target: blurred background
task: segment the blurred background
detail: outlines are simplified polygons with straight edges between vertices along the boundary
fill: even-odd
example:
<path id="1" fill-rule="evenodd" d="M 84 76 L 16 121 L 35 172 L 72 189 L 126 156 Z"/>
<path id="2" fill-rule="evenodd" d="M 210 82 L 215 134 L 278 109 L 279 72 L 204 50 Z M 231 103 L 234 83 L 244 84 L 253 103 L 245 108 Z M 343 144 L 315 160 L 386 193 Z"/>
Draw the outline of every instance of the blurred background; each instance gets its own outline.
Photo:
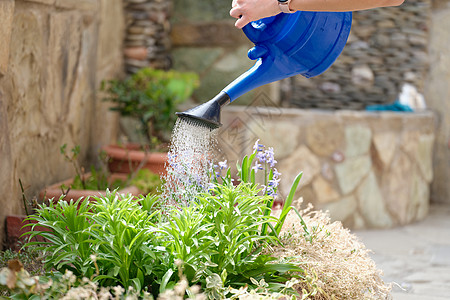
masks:
<path id="1" fill-rule="evenodd" d="M 344 51 L 331 68 L 316 78 L 293 77 L 254 90 L 234 102 L 223 113 L 223 126 L 218 135 L 221 154 L 231 164 L 249 151 L 258 137 L 267 147 L 274 147 L 279 170 L 283 175 L 282 196 L 298 171 L 305 171 L 298 196 L 320 208 L 329 210 L 332 218 L 353 229 L 392 228 L 422 220 L 429 214 L 430 204 L 450 204 L 450 51 L 450 0 L 407 0 L 402 6 L 354 12 L 352 31 Z M 207 101 L 252 65 L 246 54 L 252 45 L 242 32 L 234 27 L 234 20 L 228 15 L 231 5 L 228 1 L 154 0 L 0 0 L 0 161 L 0 239 L 4 239 L 4 220 L 7 215 L 24 213 L 19 179 L 26 184 L 25 195 L 31 200 L 44 186 L 73 176 L 73 170 L 59 153 L 61 145 L 81 145 L 80 161 L 96 164 L 100 147 L 118 141 L 127 131 L 127 125 L 117 113 L 110 110 L 111 103 L 105 102 L 102 81 L 129 76 L 147 67 L 165 70 L 189 71 L 198 74 L 200 84 L 189 101 L 180 106 L 180 110 Z M 401 100 L 409 105 L 414 112 L 366 111 L 367 106 L 389 105 Z"/>

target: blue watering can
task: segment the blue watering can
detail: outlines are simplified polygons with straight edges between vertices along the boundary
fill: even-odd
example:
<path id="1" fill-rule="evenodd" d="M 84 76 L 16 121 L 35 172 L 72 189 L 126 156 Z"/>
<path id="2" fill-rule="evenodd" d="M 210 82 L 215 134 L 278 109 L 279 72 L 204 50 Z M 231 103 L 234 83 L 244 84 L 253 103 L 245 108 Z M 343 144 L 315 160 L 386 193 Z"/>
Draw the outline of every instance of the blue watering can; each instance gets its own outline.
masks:
<path id="1" fill-rule="evenodd" d="M 246 36 L 256 45 L 247 52 L 249 58 L 256 61 L 255 65 L 232 82 L 211 100 L 187 111 L 176 113 L 179 117 L 188 122 L 214 129 L 221 126 L 220 121 L 220 114 L 221 108 L 251 90 L 260 86 L 289 77 L 300 74 L 308 78 L 319 75 L 331 66 L 343 50 L 350 32 L 352 20 L 352 12 L 309 12 L 299 11 L 292 14 L 281 13 L 275 16 L 252 22 L 242 28 Z"/>

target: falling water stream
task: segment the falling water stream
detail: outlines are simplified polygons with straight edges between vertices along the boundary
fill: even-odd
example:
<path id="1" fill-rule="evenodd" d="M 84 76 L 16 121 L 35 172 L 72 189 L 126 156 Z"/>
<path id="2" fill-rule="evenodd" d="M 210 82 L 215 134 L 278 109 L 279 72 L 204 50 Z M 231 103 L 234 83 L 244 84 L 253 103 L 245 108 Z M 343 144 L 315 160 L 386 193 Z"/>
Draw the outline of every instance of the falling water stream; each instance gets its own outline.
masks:
<path id="1" fill-rule="evenodd" d="M 205 191 L 209 181 L 210 176 L 209 171 L 211 168 L 210 164 L 213 159 L 213 154 L 217 145 L 217 130 L 212 130 L 207 127 L 196 125 L 179 118 L 176 123 L 172 133 L 171 146 L 168 155 L 168 163 L 166 166 L 167 173 L 164 178 L 165 182 L 162 193 L 163 197 L 168 205 L 189 205 L 190 199 L 200 192 Z"/>

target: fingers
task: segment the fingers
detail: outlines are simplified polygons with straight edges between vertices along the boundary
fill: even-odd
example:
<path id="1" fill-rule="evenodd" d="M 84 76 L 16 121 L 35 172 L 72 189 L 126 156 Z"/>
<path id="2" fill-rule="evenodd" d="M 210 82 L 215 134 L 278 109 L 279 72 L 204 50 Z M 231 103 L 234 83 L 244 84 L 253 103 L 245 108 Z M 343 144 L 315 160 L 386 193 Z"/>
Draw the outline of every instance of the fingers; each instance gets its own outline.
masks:
<path id="1" fill-rule="evenodd" d="M 242 29 L 242 28 L 250 22 L 250 20 L 249 20 L 244 16 L 242 16 L 242 17 L 238 19 L 235 23 L 235 27 Z"/>
<path id="2" fill-rule="evenodd" d="M 250 22 L 251 20 L 250 21 L 239 7 L 235 7 L 230 10 L 230 16 L 235 18 L 238 19 L 235 23 L 235 26 L 238 28 L 242 28 Z"/>
<path id="3" fill-rule="evenodd" d="M 235 7 L 230 10 L 230 16 L 234 18 L 238 19 L 242 16 L 242 12 L 241 11 L 238 7 Z"/>

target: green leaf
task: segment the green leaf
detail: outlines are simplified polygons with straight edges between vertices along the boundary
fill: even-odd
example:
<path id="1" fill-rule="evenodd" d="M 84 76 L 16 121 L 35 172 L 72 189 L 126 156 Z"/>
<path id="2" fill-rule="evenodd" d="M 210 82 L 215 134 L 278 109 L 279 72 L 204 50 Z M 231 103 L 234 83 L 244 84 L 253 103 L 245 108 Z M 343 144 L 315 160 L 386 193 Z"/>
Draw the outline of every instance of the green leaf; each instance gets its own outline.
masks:
<path id="1" fill-rule="evenodd" d="M 278 221 L 275 226 L 276 233 L 279 234 L 289 211 L 290 211 L 292 202 L 297 188 L 301 178 L 304 172 L 300 172 L 296 177 L 294 180 L 292 185 L 288 196 L 285 201 L 283 208 Z"/>
<path id="2" fill-rule="evenodd" d="M 138 278 L 134 278 L 131 280 L 132 284 L 132 285 L 136 291 L 140 291 L 142 290 L 143 280 L 142 281 Z"/>
<path id="3" fill-rule="evenodd" d="M 160 286 L 159 292 L 162 293 L 166 290 L 168 284 L 174 272 L 172 269 L 168 269 L 167 271 L 162 278 Z"/>

